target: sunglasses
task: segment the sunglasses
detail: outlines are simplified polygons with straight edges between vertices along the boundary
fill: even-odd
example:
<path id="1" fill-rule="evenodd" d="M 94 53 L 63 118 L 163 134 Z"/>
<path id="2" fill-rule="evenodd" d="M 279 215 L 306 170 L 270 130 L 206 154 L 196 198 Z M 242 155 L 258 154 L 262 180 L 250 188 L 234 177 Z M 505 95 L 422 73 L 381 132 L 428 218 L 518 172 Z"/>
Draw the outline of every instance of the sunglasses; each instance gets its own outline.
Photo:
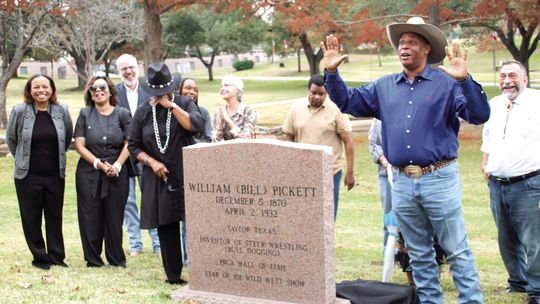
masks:
<path id="1" fill-rule="evenodd" d="M 99 84 L 101 85 L 93 85 L 89 87 L 89 91 L 93 93 L 94 92 L 95 92 L 99 89 L 101 91 L 106 91 L 108 88 L 108 86 L 104 84 Z"/>

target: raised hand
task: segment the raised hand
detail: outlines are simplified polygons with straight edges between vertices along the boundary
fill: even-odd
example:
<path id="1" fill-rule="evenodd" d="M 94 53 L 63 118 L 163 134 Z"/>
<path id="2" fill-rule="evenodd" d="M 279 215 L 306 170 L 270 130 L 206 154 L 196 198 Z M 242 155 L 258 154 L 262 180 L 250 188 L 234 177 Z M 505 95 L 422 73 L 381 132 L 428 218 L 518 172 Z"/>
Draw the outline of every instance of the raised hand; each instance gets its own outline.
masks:
<path id="1" fill-rule="evenodd" d="M 468 75 L 468 69 L 466 64 L 467 56 L 467 49 L 462 50 L 459 44 L 454 43 L 451 47 L 451 50 L 447 45 L 445 48 L 446 55 L 448 58 L 450 66 L 449 67 L 439 66 L 439 68 L 453 78 L 459 81 L 465 80 Z"/>
<path id="2" fill-rule="evenodd" d="M 337 37 L 331 34 L 326 37 L 326 44 L 321 41 L 320 46 L 324 53 L 323 62 L 324 68 L 330 73 L 335 73 L 338 67 L 345 59 L 348 55 L 339 53 L 339 46 Z"/>

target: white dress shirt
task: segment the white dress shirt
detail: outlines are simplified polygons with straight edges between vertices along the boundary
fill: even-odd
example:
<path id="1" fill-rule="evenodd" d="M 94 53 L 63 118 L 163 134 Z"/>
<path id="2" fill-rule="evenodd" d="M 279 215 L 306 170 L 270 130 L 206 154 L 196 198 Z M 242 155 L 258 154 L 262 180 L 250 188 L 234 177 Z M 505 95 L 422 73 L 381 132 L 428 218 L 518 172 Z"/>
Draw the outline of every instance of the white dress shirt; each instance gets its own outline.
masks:
<path id="1" fill-rule="evenodd" d="M 496 177 L 511 177 L 523 175 L 536 170 L 540 169 L 540 91 L 532 89 L 526 88 L 514 101 L 513 105 L 505 95 L 499 95 L 490 100 L 491 114 L 488 122 L 484 125 L 483 134 L 483 143 L 480 150 L 489 154 L 488 162 L 485 171 Z"/>
<path id="2" fill-rule="evenodd" d="M 135 111 L 137 110 L 138 104 L 138 83 L 134 90 L 131 90 L 124 82 L 124 85 L 126 89 L 126 94 L 128 102 L 132 117 L 134 117 Z"/>

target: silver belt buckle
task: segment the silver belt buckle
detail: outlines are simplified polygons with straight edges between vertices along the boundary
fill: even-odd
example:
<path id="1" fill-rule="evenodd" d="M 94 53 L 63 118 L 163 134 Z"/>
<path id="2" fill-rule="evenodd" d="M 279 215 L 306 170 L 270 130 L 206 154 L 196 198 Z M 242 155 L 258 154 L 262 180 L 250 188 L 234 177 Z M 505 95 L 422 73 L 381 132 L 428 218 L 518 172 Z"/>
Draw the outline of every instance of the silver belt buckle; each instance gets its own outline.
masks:
<path id="1" fill-rule="evenodd" d="M 408 165 L 403 168 L 403 171 L 408 177 L 416 179 L 421 177 L 423 176 L 421 167 L 417 165 Z"/>

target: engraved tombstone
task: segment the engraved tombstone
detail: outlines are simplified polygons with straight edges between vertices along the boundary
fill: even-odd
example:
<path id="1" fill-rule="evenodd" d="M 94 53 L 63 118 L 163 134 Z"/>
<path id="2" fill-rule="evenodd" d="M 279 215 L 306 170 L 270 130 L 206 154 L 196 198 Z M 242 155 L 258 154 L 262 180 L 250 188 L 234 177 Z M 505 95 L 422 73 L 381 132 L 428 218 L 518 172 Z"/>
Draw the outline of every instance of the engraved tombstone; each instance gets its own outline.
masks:
<path id="1" fill-rule="evenodd" d="M 189 266 L 189 285 L 171 295 L 174 300 L 197 299 L 214 303 L 307 303 L 314 304 L 349 303 L 335 297 L 335 265 L 334 256 L 332 156 L 331 149 L 327 147 L 259 139 L 230 141 L 213 144 L 202 144 L 184 148 L 184 173 Z"/>

